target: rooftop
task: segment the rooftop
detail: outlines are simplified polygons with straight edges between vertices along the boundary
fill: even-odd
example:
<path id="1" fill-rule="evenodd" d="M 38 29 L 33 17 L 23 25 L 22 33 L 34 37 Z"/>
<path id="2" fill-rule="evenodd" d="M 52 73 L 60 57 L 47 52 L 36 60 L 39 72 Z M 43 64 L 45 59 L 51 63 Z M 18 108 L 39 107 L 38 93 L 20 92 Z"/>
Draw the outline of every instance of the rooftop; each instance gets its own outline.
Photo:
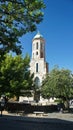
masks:
<path id="1" fill-rule="evenodd" d="M 34 37 L 33 39 L 39 38 L 43 38 L 44 37 L 40 34 L 39 30 L 38 32 Z"/>

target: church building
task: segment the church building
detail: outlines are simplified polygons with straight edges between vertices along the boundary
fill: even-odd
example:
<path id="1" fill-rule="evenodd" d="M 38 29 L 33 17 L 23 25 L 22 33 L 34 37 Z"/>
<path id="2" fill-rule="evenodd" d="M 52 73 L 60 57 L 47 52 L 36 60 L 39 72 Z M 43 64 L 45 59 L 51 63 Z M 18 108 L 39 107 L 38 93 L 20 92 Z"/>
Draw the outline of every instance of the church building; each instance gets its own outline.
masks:
<path id="1" fill-rule="evenodd" d="M 32 55 L 30 63 L 30 71 L 32 75 L 34 72 L 34 82 L 36 87 L 40 88 L 42 84 L 42 82 L 45 77 L 45 76 L 48 72 L 48 62 L 47 64 L 46 60 L 45 56 L 46 58 L 45 53 L 45 41 L 42 35 L 38 32 L 33 38 L 32 41 Z M 29 100 L 30 101 L 34 101 L 36 99 L 38 98 L 38 100 L 42 100 L 41 99 L 38 94 L 38 97 L 36 98 L 36 94 L 33 95 L 35 96 L 29 97 L 31 98 L 25 97 L 20 96 L 19 101 L 22 102 L 20 101 L 25 101 Z"/>
<path id="2" fill-rule="evenodd" d="M 34 73 L 34 82 L 36 86 L 40 87 L 42 85 L 42 81 L 45 77 L 45 76 L 48 72 L 48 64 L 45 59 L 45 41 L 42 35 L 38 32 L 33 38 L 32 41 L 32 55 L 30 65 L 30 70 L 31 74 Z"/>

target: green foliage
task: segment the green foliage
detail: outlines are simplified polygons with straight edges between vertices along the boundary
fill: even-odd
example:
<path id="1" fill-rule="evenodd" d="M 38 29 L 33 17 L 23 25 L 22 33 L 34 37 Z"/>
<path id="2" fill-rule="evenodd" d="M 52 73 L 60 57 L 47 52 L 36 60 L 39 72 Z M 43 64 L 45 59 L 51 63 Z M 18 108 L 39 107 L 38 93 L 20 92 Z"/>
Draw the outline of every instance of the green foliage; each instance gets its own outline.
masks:
<path id="1" fill-rule="evenodd" d="M 22 58 L 21 55 L 13 57 L 11 56 L 13 55 L 5 55 L 5 59 L 3 60 L 2 61 L 0 65 L 0 94 L 4 94 L 3 93 L 8 95 L 8 93 L 11 97 L 15 95 L 16 96 L 18 97 L 19 96 L 22 94 L 21 91 L 22 90 L 30 90 L 32 87 L 33 80 L 33 76 L 31 74 L 30 76 L 29 66 L 30 58 L 27 54 L 25 58 Z"/>
<path id="2" fill-rule="evenodd" d="M 21 52 L 21 45 L 19 39 L 22 35 L 27 33 L 28 32 L 36 30 L 37 23 L 38 25 L 43 19 L 43 13 L 42 9 L 44 9 L 45 5 L 44 6 L 43 0 L 0 0 L 0 55 L 2 56 L 6 53 L 10 51 L 10 50 L 17 53 L 18 54 L 22 53 Z"/>
<path id="3" fill-rule="evenodd" d="M 72 96 L 73 98 L 73 76 L 70 70 L 62 69 L 61 70 L 58 68 L 54 68 L 50 73 L 50 74 L 46 76 L 46 78 L 43 82 L 42 88 L 41 92 L 42 90 L 42 95 L 45 97 L 51 98 L 50 97 L 62 98 L 63 100 L 67 100 L 71 98 Z"/>

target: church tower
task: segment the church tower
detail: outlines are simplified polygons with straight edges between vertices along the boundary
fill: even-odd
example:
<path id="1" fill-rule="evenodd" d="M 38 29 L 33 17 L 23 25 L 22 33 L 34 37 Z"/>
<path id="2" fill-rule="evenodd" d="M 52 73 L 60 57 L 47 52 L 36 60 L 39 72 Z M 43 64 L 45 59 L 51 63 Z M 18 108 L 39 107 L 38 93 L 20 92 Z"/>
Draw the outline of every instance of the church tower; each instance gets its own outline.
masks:
<path id="1" fill-rule="evenodd" d="M 42 81 L 45 77 L 45 76 L 48 72 L 48 63 L 46 63 L 45 58 L 45 41 L 42 35 L 38 32 L 34 37 L 32 41 L 32 56 L 30 64 L 30 72 L 33 73 L 34 73 L 34 77 L 35 85 L 39 87 L 41 86 L 42 82 Z"/>

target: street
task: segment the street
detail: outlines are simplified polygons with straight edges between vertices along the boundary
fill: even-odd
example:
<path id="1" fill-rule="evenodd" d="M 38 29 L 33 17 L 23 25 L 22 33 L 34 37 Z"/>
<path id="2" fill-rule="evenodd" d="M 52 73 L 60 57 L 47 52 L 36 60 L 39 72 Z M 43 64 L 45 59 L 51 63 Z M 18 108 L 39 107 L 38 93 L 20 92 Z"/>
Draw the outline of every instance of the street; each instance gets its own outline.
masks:
<path id="1" fill-rule="evenodd" d="M 51 121 L 44 122 L 44 119 L 41 123 L 40 119 L 41 120 L 40 118 L 38 122 L 29 120 L 25 121 L 26 120 L 19 121 L 21 120 L 13 120 L 5 118 L 0 118 L 0 129 L 3 130 L 7 130 L 5 129 L 10 130 L 73 130 L 73 122 L 65 121 L 61 120 L 61 121 L 58 119 L 51 119 Z"/>

